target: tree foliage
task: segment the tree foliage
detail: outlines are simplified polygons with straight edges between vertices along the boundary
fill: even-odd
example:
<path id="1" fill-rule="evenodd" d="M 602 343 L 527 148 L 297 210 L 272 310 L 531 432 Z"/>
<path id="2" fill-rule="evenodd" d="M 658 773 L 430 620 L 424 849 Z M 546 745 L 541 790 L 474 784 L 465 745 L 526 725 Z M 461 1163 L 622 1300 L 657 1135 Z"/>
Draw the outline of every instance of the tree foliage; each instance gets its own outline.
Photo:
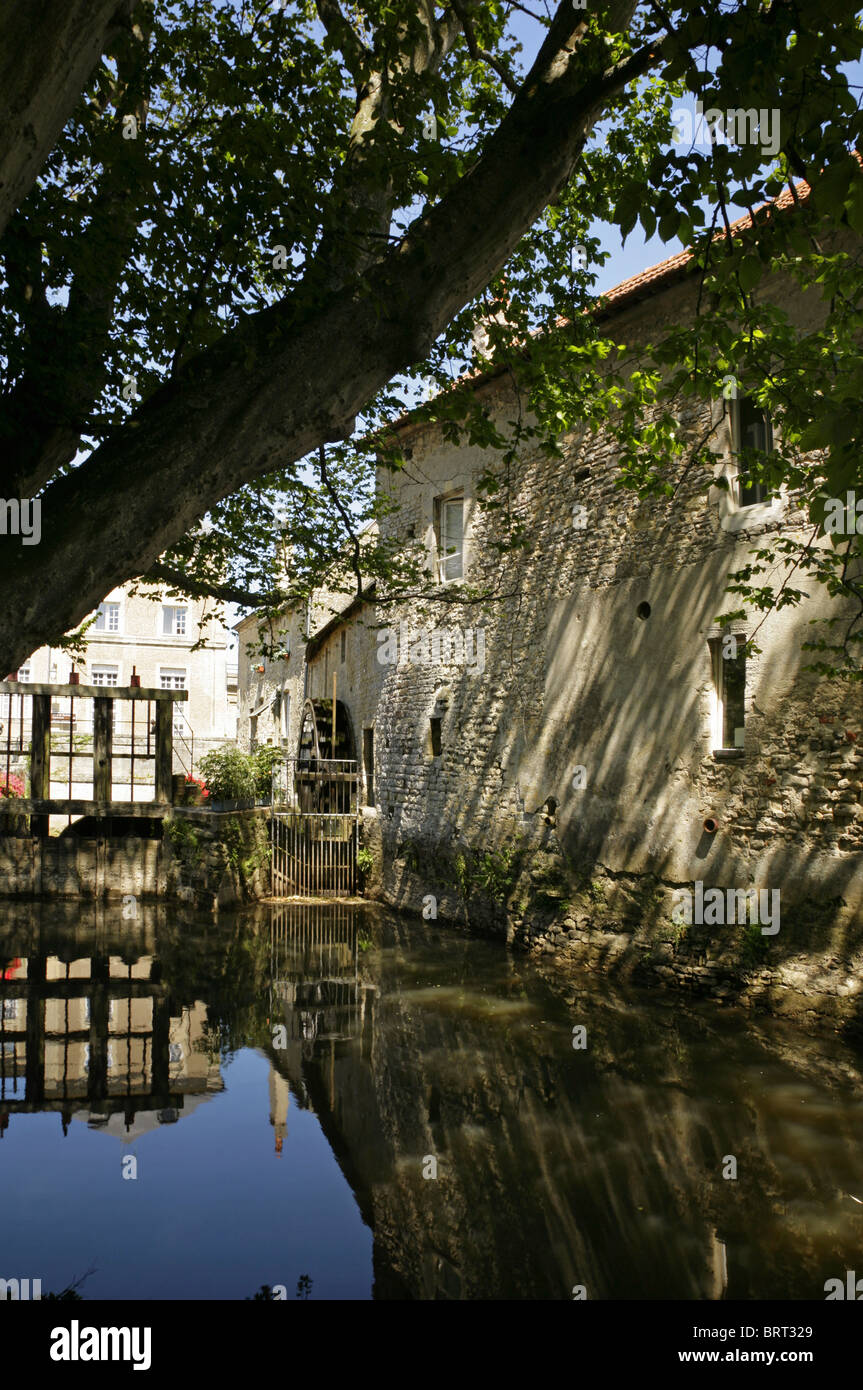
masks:
<path id="1" fill-rule="evenodd" d="M 454 438 L 488 446 L 485 505 L 503 507 L 512 452 L 533 438 L 553 453 L 560 435 L 585 422 L 616 434 L 623 486 L 670 496 L 686 469 L 714 480 L 708 442 L 683 439 L 675 426 L 678 401 L 710 394 L 728 372 L 769 408 L 781 431 L 778 451 L 752 462 L 754 474 L 796 491 L 812 518 L 812 543 L 785 542 L 789 573 L 777 579 L 775 545 L 735 579 L 747 604 L 795 601 L 804 575 L 861 604 L 859 535 L 823 540 L 825 500 L 861 486 L 859 317 L 863 215 L 859 105 L 845 70 L 861 53 L 860 19 L 839 0 L 805 11 L 788 2 L 558 4 L 539 11 L 505 0 L 366 0 L 349 6 L 326 0 L 140 0 L 131 24 L 111 34 L 60 136 L 1 238 L 0 429 L 6 498 L 41 496 L 43 541 L 31 550 L 3 537 L 0 570 L 6 601 L 0 625 L 6 667 L 82 620 L 112 585 L 130 578 L 275 610 L 302 598 L 341 562 L 356 587 L 377 578 L 410 592 L 423 583 L 416 556 L 380 544 L 369 525 L 387 504 L 373 493 L 374 466 L 391 422 L 418 404 Z M 594 312 L 599 222 L 691 245 L 699 284 L 698 315 L 642 350 L 634 363 Z M 757 143 L 672 144 L 675 111 L 687 93 L 708 108 L 778 111 L 781 139 L 768 157 Z M 478 361 L 471 334 L 480 319 L 489 322 L 489 354 L 519 382 L 526 410 L 504 435 L 459 381 Z M 819 325 L 802 330 L 761 291 L 777 271 L 824 301 Z M 824 644 L 825 663 L 855 669 L 853 628 Z M 812 191 L 785 215 L 757 210 L 802 179 Z M 747 234 L 731 235 L 730 222 L 745 208 L 753 213 Z M 501 533 L 504 550 L 524 541 L 513 525 Z"/>

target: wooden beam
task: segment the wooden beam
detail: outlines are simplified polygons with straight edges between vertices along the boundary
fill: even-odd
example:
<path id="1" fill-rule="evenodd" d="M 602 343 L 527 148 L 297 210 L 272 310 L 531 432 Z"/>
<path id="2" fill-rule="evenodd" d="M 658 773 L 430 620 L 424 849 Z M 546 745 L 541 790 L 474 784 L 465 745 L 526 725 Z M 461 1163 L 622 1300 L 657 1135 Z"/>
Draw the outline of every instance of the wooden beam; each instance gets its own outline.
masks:
<path id="1" fill-rule="evenodd" d="M 112 750 L 113 720 L 112 702 L 109 698 L 99 697 L 93 701 L 93 798 L 97 801 L 110 801 L 112 788 L 111 766 Z"/>
<path id="2" fill-rule="evenodd" d="M 170 704 L 160 703 L 156 709 L 155 754 L 155 796 L 157 801 L 171 803 L 173 799 L 173 784 L 172 780 L 173 762 L 173 712 Z"/>
<path id="3" fill-rule="evenodd" d="M 90 699 L 107 698 L 123 701 L 134 700 L 154 701 L 167 703 L 187 701 L 189 697 L 188 690 L 166 690 L 159 688 L 119 687 L 67 684 L 33 683 L 14 681 L 0 681 L 0 694 L 17 693 L 36 696 L 47 695 L 54 697 L 77 697 Z"/>
<path id="4" fill-rule="evenodd" d="M 337 672 L 333 671 L 332 700 L 332 751 L 331 756 L 334 761 L 336 757 L 336 728 L 337 706 Z"/>
<path id="5" fill-rule="evenodd" d="M 32 698 L 32 712 L 30 767 L 30 791 L 34 803 L 50 795 L 51 697 L 40 693 Z M 38 814 L 33 816 L 30 826 L 31 834 L 43 837 L 49 835 L 49 824 L 47 816 Z"/>
<path id="6" fill-rule="evenodd" d="M 3 810 L 39 815 L 83 815 L 100 817 L 142 818 L 163 816 L 172 810 L 171 802 L 162 801 L 142 802 L 128 802 L 64 799 L 5 798 Z"/>

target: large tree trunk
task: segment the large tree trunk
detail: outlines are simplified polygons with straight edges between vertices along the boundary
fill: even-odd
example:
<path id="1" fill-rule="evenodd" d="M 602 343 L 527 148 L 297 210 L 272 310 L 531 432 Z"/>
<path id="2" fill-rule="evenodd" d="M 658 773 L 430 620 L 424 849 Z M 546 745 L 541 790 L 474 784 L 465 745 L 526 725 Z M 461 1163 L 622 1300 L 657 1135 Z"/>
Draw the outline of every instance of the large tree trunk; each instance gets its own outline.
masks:
<path id="1" fill-rule="evenodd" d="M 174 379 L 145 402 L 122 432 L 77 468 L 48 487 L 42 499 L 42 541 L 27 547 L 8 536 L 0 540 L 0 674 L 15 668 L 32 650 L 77 625 L 115 585 L 143 572 L 214 503 L 257 476 L 292 463 L 323 442 L 346 437 L 363 405 L 397 372 L 422 359 L 451 318 L 485 287 L 541 212 L 570 177 L 594 121 L 627 80 L 655 62 L 656 47 L 612 71 L 603 71 L 601 36 L 580 47 L 584 20 L 565 2 L 513 106 L 474 167 L 443 201 L 429 209 L 401 246 L 365 275 L 363 289 L 335 291 L 298 321 L 296 305 L 288 301 L 257 314 L 212 349 L 189 362 Z M 635 7 L 632 0 L 616 0 L 607 18 L 611 30 L 625 28 Z"/>
<path id="2" fill-rule="evenodd" d="M 0 236 L 12 214 L 33 185 L 44 162 L 56 142 L 111 34 L 129 19 L 137 0 L 4 0 L 0 8 Z"/>

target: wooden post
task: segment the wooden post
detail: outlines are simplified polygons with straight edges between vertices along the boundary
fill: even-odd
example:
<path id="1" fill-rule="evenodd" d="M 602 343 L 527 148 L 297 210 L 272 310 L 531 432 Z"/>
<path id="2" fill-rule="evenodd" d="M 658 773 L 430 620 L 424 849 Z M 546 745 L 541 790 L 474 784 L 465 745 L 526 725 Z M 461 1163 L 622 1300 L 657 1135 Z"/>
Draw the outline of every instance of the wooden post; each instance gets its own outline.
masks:
<path id="1" fill-rule="evenodd" d="M 32 695 L 32 716 L 30 770 L 31 797 L 35 800 L 50 800 L 51 695 Z M 31 835 L 46 837 L 49 833 L 49 817 L 45 815 L 32 815 L 30 819 Z"/>
<path id="2" fill-rule="evenodd" d="M 335 712 L 336 690 L 336 681 L 338 681 L 335 671 L 332 674 L 332 754 L 335 760 Z"/>
<path id="3" fill-rule="evenodd" d="M 155 798 L 157 802 L 173 803 L 172 784 L 173 741 L 173 702 L 169 700 L 158 700 L 156 705 L 155 766 Z"/>
<path id="4" fill-rule="evenodd" d="M 93 796 L 95 801 L 107 803 L 112 800 L 112 781 L 111 777 L 113 721 L 113 699 L 109 697 L 100 697 L 93 700 Z"/>

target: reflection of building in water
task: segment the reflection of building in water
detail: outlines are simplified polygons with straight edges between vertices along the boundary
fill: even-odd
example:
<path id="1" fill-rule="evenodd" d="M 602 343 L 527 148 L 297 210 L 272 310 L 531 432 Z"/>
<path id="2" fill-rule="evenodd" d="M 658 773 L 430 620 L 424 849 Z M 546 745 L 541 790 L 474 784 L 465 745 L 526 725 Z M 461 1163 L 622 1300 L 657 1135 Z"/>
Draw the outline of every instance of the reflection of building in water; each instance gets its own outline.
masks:
<path id="1" fill-rule="evenodd" d="M 335 902 L 277 904 L 271 916 L 270 1017 L 274 1031 L 283 1024 L 287 1046 L 274 1048 L 271 1060 L 270 1095 L 270 1120 L 276 1130 L 276 1153 L 282 1152 L 290 1082 L 295 1086 L 301 1107 L 313 1108 L 303 1077 L 303 1063 L 315 1058 L 322 1063 L 334 1086 L 336 1058 L 358 1043 L 363 1051 L 371 1021 L 374 986 L 359 979 L 359 938 L 356 908 Z"/>
<path id="2" fill-rule="evenodd" d="M 301 1043 L 304 1057 L 311 1058 L 316 1041 L 345 1041 L 362 1035 L 365 1019 L 367 995 L 375 986 L 360 983 L 358 964 L 359 945 L 356 912 L 348 903 L 314 902 L 276 905 L 271 921 L 271 1004 L 273 1021 L 277 1023 L 280 1005 L 289 1042 Z"/>
<path id="3" fill-rule="evenodd" d="M 270 1112 L 270 1124 L 274 1127 L 275 1137 L 275 1152 L 281 1157 L 284 1139 L 287 1134 L 287 1117 L 290 1095 L 290 1085 L 287 1079 L 279 1074 L 271 1064 L 269 1078 Z"/>
<path id="4" fill-rule="evenodd" d="M 0 1134 L 8 1125 L 11 1114 L 55 1110 L 62 1115 L 64 1134 L 72 1117 L 88 1118 L 90 1125 L 126 1138 L 174 1120 L 222 1086 L 218 1061 L 212 1062 L 205 1052 L 206 1006 L 198 1001 L 190 1007 L 173 1007 L 154 957 L 145 954 L 131 961 L 110 953 L 66 959 L 42 952 L 8 963 L 0 973 Z"/>

